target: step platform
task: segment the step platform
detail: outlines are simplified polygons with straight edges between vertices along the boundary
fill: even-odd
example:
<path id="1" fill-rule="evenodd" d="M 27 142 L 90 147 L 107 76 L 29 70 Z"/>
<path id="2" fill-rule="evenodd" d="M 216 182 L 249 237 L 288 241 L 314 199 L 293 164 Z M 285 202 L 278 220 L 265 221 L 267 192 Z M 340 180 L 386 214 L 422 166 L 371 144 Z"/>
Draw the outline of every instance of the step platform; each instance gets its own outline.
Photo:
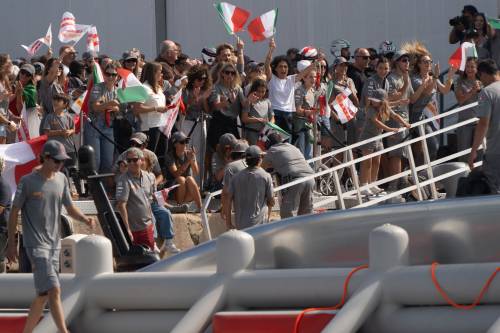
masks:
<path id="1" fill-rule="evenodd" d="M 212 329 L 213 333 L 260 333 L 264 332 L 283 333 L 289 333 L 293 332 L 295 321 L 300 312 L 297 310 L 289 311 L 247 311 L 225 312 L 219 312 L 214 315 L 212 323 Z M 338 311 L 323 310 L 319 311 L 308 312 L 302 319 L 299 328 L 299 333 L 320 333 L 324 327 L 328 324 Z"/>

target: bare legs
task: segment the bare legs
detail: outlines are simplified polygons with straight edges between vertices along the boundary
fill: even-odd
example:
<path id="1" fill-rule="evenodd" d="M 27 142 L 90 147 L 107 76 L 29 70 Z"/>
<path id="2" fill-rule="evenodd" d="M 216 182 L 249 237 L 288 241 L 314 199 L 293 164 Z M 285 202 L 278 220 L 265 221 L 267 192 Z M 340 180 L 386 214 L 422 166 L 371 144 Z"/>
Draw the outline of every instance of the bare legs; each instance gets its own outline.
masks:
<path id="1" fill-rule="evenodd" d="M 58 330 L 58 332 L 63 333 L 68 333 L 64 319 L 63 311 L 60 294 L 60 288 L 53 288 L 48 291 L 48 295 L 38 296 L 32 302 L 26 323 L 23 333 L 31 333 L 34 329 L 42 316 L 45 307 L 47 302 L 48 301 L 51 314 Z"/>

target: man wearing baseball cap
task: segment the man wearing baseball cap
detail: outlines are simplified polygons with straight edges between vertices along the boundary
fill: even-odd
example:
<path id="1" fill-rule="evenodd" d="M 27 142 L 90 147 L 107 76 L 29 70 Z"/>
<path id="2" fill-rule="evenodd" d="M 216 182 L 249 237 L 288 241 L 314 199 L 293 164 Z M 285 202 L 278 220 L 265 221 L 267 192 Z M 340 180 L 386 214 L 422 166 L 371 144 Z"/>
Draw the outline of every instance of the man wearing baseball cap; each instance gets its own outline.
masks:
<path id="1" fill-rule="evenodd" d="M 61 209 L 63 204 L 70 216 L 94 228 L 95 222 L 93 218 L 85 216 L 72 202 L 68 181 L 64 174 L 60 171 L 64 161 L 69 159 L 63 144 L 54 140 L 48 140 L 44 145 L 40 156 L 41 168 L 21 178 L 16 191 L 8 223 L 8 238 L 7 257 L 9 261 L 14 262 L 18 257 L 18 249 L 16 245 L 17 219 L 20 211 L 22 223 L 24 246 L 33 269 L 34 282 L 37 295 L 31 305 L 24 332 L 31 332 L 37 324 L 48 300 L 50 310 L 59 332 L 67 333 L 60 296 L 59 270 L 60 234 L 60 225 Z"/>
<path id="2" fill-rule="evenodd" d="M 232 178 L 228 188 L 228 200 L 226 218 L 226 223 L 229 227 L 233 226 L 231 219 L 231 210 L 232 204 L 234 201 L 235 217 L 235 221 L 234 226 L 238 229 L 244 229 L 255 225 L 264 223 L 269 217 L 269 213 L 274 204 L 272 179 L 270 174 L 261 168 L 262 160 L 264 155 L 261 149 L 257 146 L 253 145 L 246 149 L 245 154 L 245 161 L 248 166 Z"/>

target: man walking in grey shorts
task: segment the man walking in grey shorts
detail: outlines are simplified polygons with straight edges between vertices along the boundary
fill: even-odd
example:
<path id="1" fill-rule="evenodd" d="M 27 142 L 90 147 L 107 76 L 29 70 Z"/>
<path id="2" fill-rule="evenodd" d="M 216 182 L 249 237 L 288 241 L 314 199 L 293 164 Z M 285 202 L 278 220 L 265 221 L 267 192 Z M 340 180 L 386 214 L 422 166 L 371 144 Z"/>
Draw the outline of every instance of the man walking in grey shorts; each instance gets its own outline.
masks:
<path id="1" fill-rule="evenodd" d="M 33 268 L 34 282 L 37 295 L 31 305 L 24 332 L 32 332 L 41 317 L 47 301 L 54 321 L 60 333 L 68 332 L 65 323 L 60 294 L 60 286 L 58 274 L 59 270 L 60 234 L 60 224 L 61 210 L 63 203 L 70 216 L 93 227 L 95 223 L 93 219 L 82 214 L 80 210 L 74 206 L 71 198 L 68 181 L 64 174 L 60 171 L 65 160 L 70 159 L 60 141 L 50 140 L 45 143 L 40 157 L 41 167 L 30 174 L 22 177 L 16 191 L 8 223 L 8 234 L 7 257 L 10 262 L 16 261 L 18 257 L 18 249 L 16 243 L 17 221 L 19 213 L 21 210 L 24 246 Z"/>

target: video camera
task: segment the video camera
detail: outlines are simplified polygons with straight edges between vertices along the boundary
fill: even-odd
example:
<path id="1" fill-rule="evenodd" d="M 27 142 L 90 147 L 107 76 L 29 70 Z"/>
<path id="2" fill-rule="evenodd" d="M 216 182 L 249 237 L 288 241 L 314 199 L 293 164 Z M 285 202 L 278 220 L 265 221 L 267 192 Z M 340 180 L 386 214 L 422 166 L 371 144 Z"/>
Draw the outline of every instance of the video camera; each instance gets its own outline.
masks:
<path id="1" fill-rule="evenodd" d="M 457 16 L 449 20 L 449 25 L 455 27 L 459 26 L 460 25 L 464 25 L 462 26 L 466 29 L 468 29 L 470 24 L 469 23 L 468 19 L 462 15 L 463 16 Z"/>

